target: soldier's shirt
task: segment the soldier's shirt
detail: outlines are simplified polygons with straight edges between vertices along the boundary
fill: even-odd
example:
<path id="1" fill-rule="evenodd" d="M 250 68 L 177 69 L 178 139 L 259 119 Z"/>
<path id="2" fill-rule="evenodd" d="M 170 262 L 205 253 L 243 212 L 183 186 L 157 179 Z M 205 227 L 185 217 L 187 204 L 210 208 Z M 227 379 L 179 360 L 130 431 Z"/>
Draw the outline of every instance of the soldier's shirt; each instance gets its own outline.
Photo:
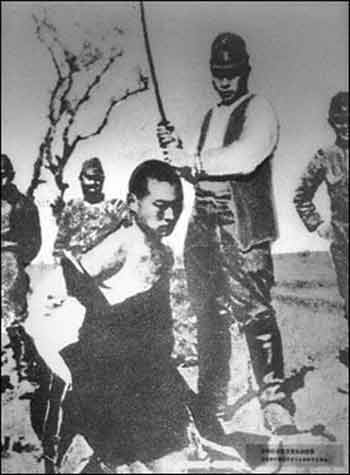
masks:
<path id="1" fill-rule="evenodd" d="M 76 199 L 68 202 L 63 211 L 59 224 L 58 232 L 54 246 L 54 255 L 61 258 L 63 249 L 70 250 L 77 256 L 82 254 L 102 240 L 109 234 L 119 228 L 121 224 L 129 219 L 129 213 L 127 205 L 123 201 L 116 199 L 104 200 L 98 203 L 92 204 L 82 199 Z"/>
<path id="2" fill-rule="evenodd" d="M 2 331 L 15 323 L 20 323 L 27 317 L 26 296 L 29 289 L 29 278 L 25 271 L 25 267 L 35 258 L 39 251 L 41 244 L 41 231 L 38 211 L 33 201 L 22 194 L 13 183 L 2 189 L 1 204 L 1 280 L 2 284 L 1 289 L 2 311 Z"/>
<path id="3" fill-rule="evenodd" d="M 5 200 L 1 200 L 1 231 L 2 243 L 3 241 L 3 236 L 7 234 L 10 230 L 10 215 L 12 210 L 12 206 Z"/>
<path id="4" fill-rule="evenodd" d="M 294 201 L 297 211 L 308 230 L 313 231 L 323 222 L 323 218 L 316 206 L 313 200 L 315 194 L 322 183 L 326 184 L 327 189 L 330 200 L 331 216 L 331 221 L 334 227 L 348 233 L 348 194 L 349 172 L 349 161 L 348 148 L 344 149 L 335 144 L 327 148 L 319 149 L 308 165 L 300 180 L 295 192 Z"/>
<path id="5" fill-rule="evenodd" d="M 246 94 L 230 105 L 218 105 L 213 108 L 208 132 L 202 149 L 201 158 L 206 176 L 223 176 L 237 174 L 248 174 L 254 171 L 258 165 L 271 155 L 278 142 L 279 132 L 278 120 L 274 110 L 268 100 L 259 95 Z M 230 116 L 240 105 L 251 97 L 245 113 L 244 122 L 240 136 L 229 145 L 223 146 L 224 138 L 228 125 Z"/>

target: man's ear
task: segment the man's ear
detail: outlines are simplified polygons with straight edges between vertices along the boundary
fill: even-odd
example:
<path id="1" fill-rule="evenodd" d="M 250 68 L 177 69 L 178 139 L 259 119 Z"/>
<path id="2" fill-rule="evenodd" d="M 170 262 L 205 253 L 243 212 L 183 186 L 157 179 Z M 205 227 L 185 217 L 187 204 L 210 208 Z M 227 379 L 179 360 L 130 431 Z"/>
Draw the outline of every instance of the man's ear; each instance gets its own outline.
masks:
<path id="1" fill-rule="evenodd" d="M 135 194 L 133 193 L 128 193 L 127 198 L 127 203 L 129 208 L 132 212 L 136 214 L 138 210 L 139 202 L 139 201 Z"/>

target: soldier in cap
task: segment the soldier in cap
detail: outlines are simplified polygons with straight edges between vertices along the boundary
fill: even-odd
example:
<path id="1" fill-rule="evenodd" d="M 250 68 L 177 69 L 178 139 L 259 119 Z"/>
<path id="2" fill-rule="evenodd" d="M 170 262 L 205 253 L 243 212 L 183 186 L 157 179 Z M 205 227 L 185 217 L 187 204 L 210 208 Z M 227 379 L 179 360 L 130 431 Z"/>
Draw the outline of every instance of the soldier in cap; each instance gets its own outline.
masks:
<path id="1" fill-rule="evenodd" d="M 65 207 L 59 221 L 58 231 L 54 246 L 54 256 L 58 258 L 61 256 L 64 249 L 72 251 L 75 255 L 79 255 L 90 248 L 120 226 L 128 217 L 127 207 L 120 199 L 114 199 L 106 200 L 103 191 L 103 186 L 105 177 L 102 165 L 99 159 L 95 157 L 83 162 L 82 168 L 79 176 L 83 197 L 83 199 L 74 199 L 69 201 Z"/>
<path id="2" fill-rule="evenodd" d="M 249 91 L 248 80 L 251 68 L 245 42 L 240 36 L 232 33 L 221 33 L 215 39 L 211 48 L 210 66 L 213 87 L 221 99 L 206 114 L 202 123 L 196 155 L 188 154 L 178 147 L 179 142 L 169 128 L 158 126 L 159 145 L 168 149 L 170 163 L 194 183 L 195 201 L 185 243 L 185 262 L 190 298 L 198 320 L 199 391 L 195 410 L 205 435 L 219 439 L 222 432 L 221 417 L 227 414 L 229 390 L 233 375 L 230 359 L 232 346 L 231 327 L 235 321 L 246 335 L 253 370 L 259 387 L 260 399 L 264 412 L 266 426 L 273 431 L 294 423 L 291 415 L 295 409 L 291 396 L 283 392 L 284 370 L 281 337 L 271 299 L 271 288 L 275 282 L 270 244 L 278 237 L 274 207 L 271 176 L 271 164 L 279 135 L 279 124 L 272 106 L 265 98 Z"/>
<path id="3" fill-rule="evenodd" d="M 33 201 L 22 194 L 13 182 L 15 175 L 14 169 L 10 159 L 6 154 L 1 154 L 1 270 L 2 332 L 9 337 L 9 346 L 13 351 L 18 374 L 20 381 L 25 375 L 25 359 L 24 355 L 25 349 L 24 345 L 26 337 L 22 324 L 27 319 L 27 294 L 29 290 L 29 277 L 25 269 L 37 255 L 41 246 L 41 231 L 38 210 Z"/>
<path id="4" fill-rule="evenodd" d="M 311 232 L 316 232 L 321 237 L 330 241 L 330 251 L 336 272 L 339 292 L 344 301 L 344 316 L 348 321 L 348 270 L 349 222 L 348 194 L 349 160 L 348 150 L 349 130 L 349 99 L 348 92 L 341 91 L 334 95 L 329 104 L 328 121 L 335 133 L 336 137 L 335 143 L 326 147 L 319 149 L 306 168 L 295 191 L 294 198 L 295 207 L 307 230 Z M 331 216 L 329 224 L 322 214 L 316 207 L 313 201 L 315 194 L 322 183 L 326 184 L 327 189 L 330 200 Z M 339 358 L 341 362 L 348 366 L 348 348 L 340 351 Z"/>

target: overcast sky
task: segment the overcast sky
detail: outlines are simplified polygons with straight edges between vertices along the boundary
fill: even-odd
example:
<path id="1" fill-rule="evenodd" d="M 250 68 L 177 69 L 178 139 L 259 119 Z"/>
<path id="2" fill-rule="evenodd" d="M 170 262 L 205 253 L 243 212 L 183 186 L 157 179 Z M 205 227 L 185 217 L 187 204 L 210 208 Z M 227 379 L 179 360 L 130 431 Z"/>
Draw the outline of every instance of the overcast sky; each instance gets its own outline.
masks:
<path id="1" fill-rule="evenodd" d="M 336 91 L 348 89 L 348 2 L 217 2 L 145 2 L 150 38 L 161 91 L 167 114 L 188 148 L 195 144 L 203 115 L 217 99 L 211 85 L 208 64 L 210 45 L 217 34 L 223 31 L 233 31 L 245 37 L 251 58 L 252 69 L 250 90 L 263 94 L 273 105 L 281 123 L 281 138 L 274 160 L 274 186 L 281 238 L 273 246 L 274 252 L 290 252 L 308 249 L 327 249 L 327 243 L 306 231 L 297 216 L 292 203 L 293 192 L 298 178 L 315 150 L 335 140 L 326 120 L 329 100 Z M 41 15 L 45 7 L 49 19 L 54 23 L 68 47 L 74 50 L 84 36 L 92 38 L 118 25 L 126 30 L 122 40 L 126 56 L 110 72 L 94 101 L 84 111 L 81 124 L 85 132 L 100 117 L 110 97 L 123 91 L 127 82 L 132 84 L 136 65 L 147 68 L 137 2 L 2 2 L 2 150 L 12 158 L 16 171 L 16 181 L 20 189 L 25 190 L 29 183 L 33 164 L 45 130 L 48 99 L 56 75 L 47 51 L 35 36 L 32 14 Z M 66 198 L 80 195 L 77 177 L 83 160 L 92 156 L 100 156 L 106 171 L 106 191 L 108 196 L 125 197 L 127 180 L 133 168 L 144 158 L 160 157 L 155 134 L 156 125 L 159 120 L 153 89 L 126 102 L 115 110 L 103 134 L 82 145 L 71 159 L 65 177 L 70 185 Z M 38 260 L 49 260 L 55 229 L 47 204 L 53 193 L 52 186 L 43 185 L 36 195 L 42 215 L 44 243 Z M 180 252 L 193 197 L 191 186 L 186 185 L 186 210 L 171 241 Z M 316 200 L 329 216 L 326 192 L 322 188 Z"/>

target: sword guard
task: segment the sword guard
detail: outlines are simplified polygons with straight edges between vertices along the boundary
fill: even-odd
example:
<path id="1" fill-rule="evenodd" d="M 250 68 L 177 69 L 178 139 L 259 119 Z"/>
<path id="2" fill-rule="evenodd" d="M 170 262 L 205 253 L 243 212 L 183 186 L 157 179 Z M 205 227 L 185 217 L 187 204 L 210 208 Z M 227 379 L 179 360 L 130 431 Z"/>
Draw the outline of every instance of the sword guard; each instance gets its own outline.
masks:
<path id="1" fill-rule="evenodd" d="M 173 125 L 171 125 L 170 121 L 169 121 L 166 119 L 162 119 L 158 124 L 159 127 L 165 127 L 168 131 L 172 133 L 175 129 Z"/>
<path id="2" fill-rule="evenodd" d="M 170 164 L 169 153 L 167 149 L 165 148 L 162 149 L 163 157 L 164 161 Z"/>

